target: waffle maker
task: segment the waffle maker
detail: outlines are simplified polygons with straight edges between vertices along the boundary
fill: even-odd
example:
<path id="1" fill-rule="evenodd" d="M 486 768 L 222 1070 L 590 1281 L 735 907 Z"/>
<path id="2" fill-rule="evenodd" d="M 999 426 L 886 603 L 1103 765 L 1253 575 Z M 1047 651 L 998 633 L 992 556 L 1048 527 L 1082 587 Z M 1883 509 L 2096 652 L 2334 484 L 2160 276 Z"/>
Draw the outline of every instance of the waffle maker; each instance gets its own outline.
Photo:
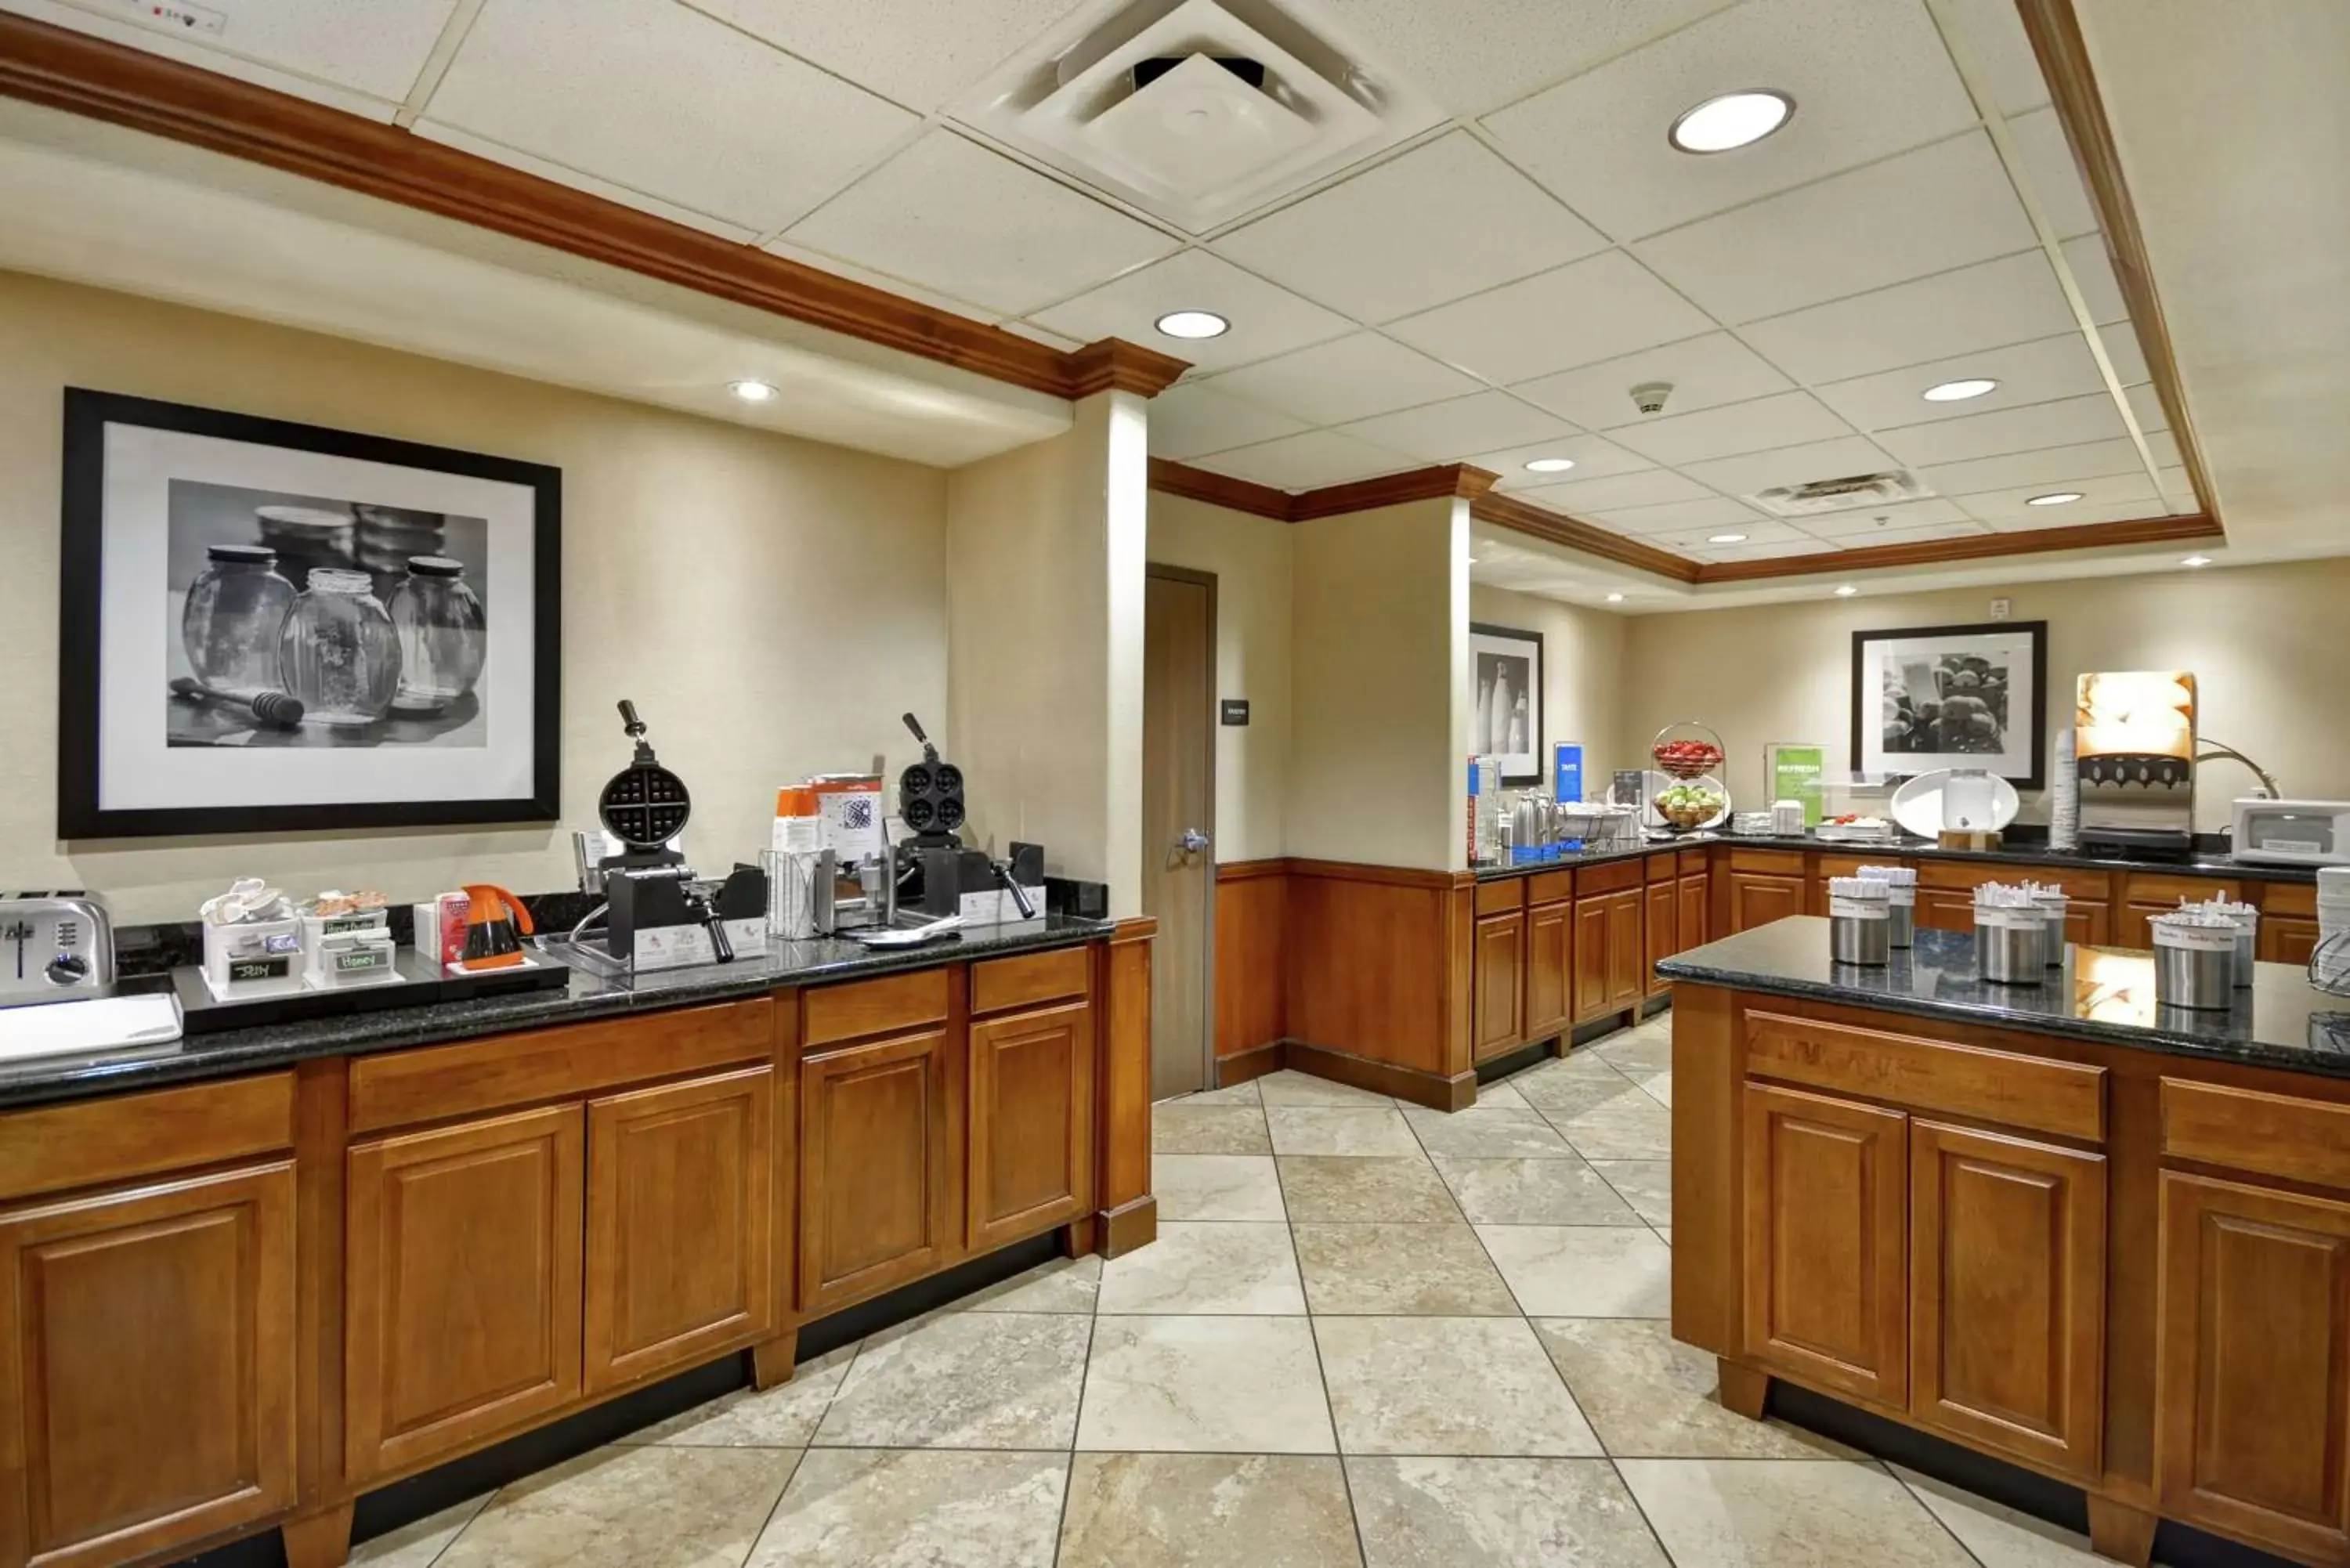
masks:
<path id="1" fill-rule="evenodd" d="M 608 909 L 606 947 L 611 957 L 632 970 L 654 970 L 733 960 L 737 939 L 762 937 L 767 898 L 764 874 L 755 867 L 737 865 L 721 885 L 698 882 L 681 852 L 667 846 L 681 833 L 691 813 L 691 794 L 681 778 L 659 763 L 632 701 L 621 700 L 617 706 L 634 749 L 631 763 L 609 779 L 599 794 L 598 817 L 605 830 L 623 849 L 598 861 Z"/>
<path id="2" fill-rule="evenodd" d="M 1014 844 L 1012 860 L 999 864 L 979 850 L 965 847 L 959 833 L 968 819 L 963 774 L 959 766 L 942 760 L 914 714 L 901 714 L 904 724 L 922 748 L 922 759 L 903 768 L 899 775 L 898 815 L 910 834 L 894 846 L 898 908 L 914 909 L 931 919 L 965 913 L 969 896 L 1005 889 L 1024 919 L 1035 915 L 1043 877 L 1043 851 L 1038 846 Z"/>

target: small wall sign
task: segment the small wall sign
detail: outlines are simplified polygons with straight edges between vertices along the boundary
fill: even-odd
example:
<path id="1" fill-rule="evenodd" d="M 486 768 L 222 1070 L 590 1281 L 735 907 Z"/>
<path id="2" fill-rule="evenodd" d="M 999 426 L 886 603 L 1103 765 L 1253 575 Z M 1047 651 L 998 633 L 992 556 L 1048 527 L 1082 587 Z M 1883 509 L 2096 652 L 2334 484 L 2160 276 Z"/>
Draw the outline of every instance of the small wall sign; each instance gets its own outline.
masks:
<path id="1" fill-rule="evenodd" d="M 1247 726 L 1250 721 L 1250 702 L 1246 700 L 1227 700 L 1221 701 L 1221 723 L 1225 726 Z"/>

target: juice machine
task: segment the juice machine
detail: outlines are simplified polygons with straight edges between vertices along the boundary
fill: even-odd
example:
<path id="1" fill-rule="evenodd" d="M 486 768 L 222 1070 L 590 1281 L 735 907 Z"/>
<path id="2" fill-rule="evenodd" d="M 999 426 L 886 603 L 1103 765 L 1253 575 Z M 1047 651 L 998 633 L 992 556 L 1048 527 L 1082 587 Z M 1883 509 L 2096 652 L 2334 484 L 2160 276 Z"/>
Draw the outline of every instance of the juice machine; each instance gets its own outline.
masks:
<path id="1" fill-rule="evenodd" d="M 2080 836 L 2084 848 L 2140 858 L 2186 859 L 2193 849 L 2197 679 L 2186 670 L 2084 673 L 2078 679 L 2074 730 L 2080 807 Z"/>

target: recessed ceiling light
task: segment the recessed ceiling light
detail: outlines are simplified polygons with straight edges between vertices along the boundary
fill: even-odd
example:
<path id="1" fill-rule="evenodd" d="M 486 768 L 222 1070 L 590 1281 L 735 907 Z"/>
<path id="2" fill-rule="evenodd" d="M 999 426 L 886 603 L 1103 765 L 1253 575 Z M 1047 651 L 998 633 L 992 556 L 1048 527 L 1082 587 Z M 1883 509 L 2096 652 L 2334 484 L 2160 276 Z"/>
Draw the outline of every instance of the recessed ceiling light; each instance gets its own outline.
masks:
<path id="1" fill-rule="evenodd" d="M 1173 337 L 1194 340 L 1216 337 L 1228 331 L 1231 324 L 1227 318 L 1210 311 L 1194 309 L 1182 309 L 1167 313 L 1157 318 L 1155 325 L 1159 332 Z"/>
<path id="2" fill-rule="evenodd" d="M 1842 585 L 1834 590 L 1835 597 L 1846 597 L 1855 596 L 1858 591 L 1856 586 L 1850 585 Z"/>
<path id="3" fill-rule="evenodd" d="M 1625 600 L 1626 595 L 1620 592 L 1610 592 L 1605 596 L 1607 603 L 1620 603 Z"/>
<path id="4" fill-rule="evenodd" d="M 1555 472 L 1566 471 L 1575 466 L 1575 460 L 1560 457 L 1545 457 L 1528 461 L 1523 466 L 1527 471 L 1538 472 Z"/>
<path id="5" fill-rule="evenodd" d="M 2073 503 L 2083 499 L 2083 493 L 2074 492 L 2057 492 L 2041 494 L 2028 498 L 2026 504 L 2037 507 L 2054 506 Z"/>
<path id="6" fill-rule="evenodd" d="M 1733 545 L 1744 542 L 1748 539 L 1747 534 L 1731 532 L 1709 536 L 1708 543 L 1718 545 Z"/>
<path id="7" fill-rule="evenodd" d="M 1964 400 L 1984 395 L 1995 389 L 2000 383 L 1994 379 L 1973 378 L 1943 382 L 1928 388 L 1920 395 L 1925 400 L 1939 401 Z"/>
<path id="8" fill-rule="evenodd" d="M 2202 567 L 2212 564 L 2212 557 L 2199 555 L 2186 557 L 2180 562 L 2181 566 L 2191 568 Z"/>
<path id="9" fill-rule="evenodd" d="M 1723 94 L 1700 102 L 1675 119 L 1669 132 L 1669 142 L 1678 150 L 1695 154 L 1717 153 L 1747 146 L 1770 135 L 1787 122 L 1795 109 L 1793 99 L 1781 92 L 1757 89 Z"/>
<path id="10" fill-rule="evenodd" d="M 764 402 L 775 399 L 778 394 L 776 387 L 764 381 L 745 379 L 729 382 L 729 389 L 737 398 L 749 402 Z"/>

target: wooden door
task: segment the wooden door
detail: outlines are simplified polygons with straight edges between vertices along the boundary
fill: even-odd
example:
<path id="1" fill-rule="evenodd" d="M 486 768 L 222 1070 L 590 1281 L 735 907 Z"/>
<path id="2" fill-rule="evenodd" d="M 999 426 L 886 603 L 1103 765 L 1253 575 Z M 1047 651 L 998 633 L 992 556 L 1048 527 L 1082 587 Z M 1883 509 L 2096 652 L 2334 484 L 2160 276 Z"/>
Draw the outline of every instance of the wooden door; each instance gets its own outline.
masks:
<path id="1" fill-rule="evenodd" d="M 1743 1087 L 1744 1343 L 1748 1357 L 1814 1384 L 1900 1409 L 1908 1404 L 1906 1116 L 1893 1110 L 1750 1083 Z"/>
<path id="2" fill-rule="evenodd" d="M 1731 930 L 1742 931 L 1804 912 L 1805 882 L 1800 877 L 1733 871 L 1731 876 L 1730 902 Z"/>
<path id="3" fill-rule="evenodd" d="M 2102 901 L 2072 898 L 2068 900 L 2066 913 L 2066 941 L 2074 945 L 2106 946 L 2112 943 L 2112 914 L 2110 905 Z"/>
<path id="4" fill-rule="evenodd" d="M 147 1557 L 289 1508 L 296 1501 L 296 1378 L 295 1179 L 291 1164 L 277 1162 L 0 1212 L 0 1563 L 96 1567 Z"/>
<path id="5" fill-rule="evenodd" d="M 2102 1431 L 2107 1162 L 2099 1155 L 1920 1120 L 1910 1128 L 1910 1323 L 1911 1413 L 1971 1445 L 2003 1449 L 2065 1473 L 2086 1478 L 2100 1473 Z"/>
<path id="6" fill-rule="evenodd" d="M 1655 994 L 1669 988 L 1669 982 L 1656 975 L 1654 966 L 1681 950 L 1678 936 L 1678 914 L 1680 899 L 1677 884 L 1669 880 L 1649 884 L 1646 889 L 1644 920 L 1644 959 L 1641 988 L 1646 994 Z"/>
<path id="7" fill-rule="evenodd" d="M 2273 916 L 2262 915 L 2259 928 L 2260 957 L 2265 961 L 2306 967 L 2312 958 L 2320 940 L 2321 928 L 2315 919 L 2283 915 Z"/>
<path id="8" fill-rule="evenodd" d="M 2168 1171 L 2161 1175 L 2161 1251 L 2158 1287 L 2157 1483 L 2161 1512 L 2314 1564 L 2350 1563 L 2350 1204 Z"/>
<path id="9" fill-rule="evenodd" d="M 1613 1005 L 1609 961 L 1609 894 L 1575 899 L 1573 906 L 1573 967 L 1571 980 L 1575 1018 L 1582 1022 L 1607 1012 Z"/>
<path id="10" fill-rule="evenodd" d="M 804 1057 L 801 1069 L 799 1311 L 815 1316 L 931 1272 L 948 1262 L 957 1210 L 951 1105 L 953 1092 L 951 1034 L 943 1027 Z"/>
<path id="11" fill-rule="evenodd" d="M 1473 949 L 1475 1055 L 1481 1061 L 1505 1053 L 1522 1042 L 1525 916 L 1523 910 L 1514 909 L 1476 919 Z"/>
<path id="12" fill-rule="evenodd" d="M 1637 888 L 1607 896 L 1607 958 L 1608 992 L 1611 1005 L 1623 1008 L 1636 1006 L 1646 994 L 1648 971 L 1643 929 L 1644 892 Z"/>
<path id="13" fill-rule="evenodd" d="M 1915 923 L 1918 928 L 1953 931 L 1971 931 L 1973 928 L 1973 898 L 1971 893 L 1946 889 L 1920 888 L 1918 892 L 1915 912 Z"/>
<path id="14" fill-rule="evenodd" d="M 406 1469 L 570 1402 L 581 1391 L 584 1114 L 576 1103 L 359 1143 L 347 1156 L 346 1459 L 355 1480 Z"/>
<path id="15" fill-rule="evenodd" d="M 1686 951 L 1709 942 L 1711 879 L 1708 874 L 1680 877 L 1678 885 L 1675 952 Z"/>
<path id="16" fill-rule="evenodd" d="M 973 1023 L 970 1029 L 968 1242 L 972 1252 L 986 1251 L 1066 1222 L 1093 1208 L 1092 1106 L 1095 1015 L 1087 1002 L 1077 1001 Z"/>
<path id="17" fill-rule="evenodd" d="M 1152 1096 L 1158 1099 L 1209 1086 L 1211 987 L 1215 679 L 1215 587 L 1213 577 L 1153 566 L 1146 584 L 1143 715 L 1143 911 L 1159 921 L 1152 950 Z"/>
<path id="18" fill-rule="evenodd" d="M 593 1393 L 704 1360 L 726 1346 L 765 1336 L 775 1326 L 774 1068 L 763 1066 L 596 1099 L 588 1108 L 588 1189 L 584 1361 L 586 1387 Z"/>
<path id="19" fill-rule="evenodd" d="M 1562 1033 L 1572 1023 L 1572 901 L 1563 900 L 1530 907 L 1525 912 L 1525 937 L 1523 948 L 1523 1036 L 1529 1040 L 1545 1040 Z"/>

